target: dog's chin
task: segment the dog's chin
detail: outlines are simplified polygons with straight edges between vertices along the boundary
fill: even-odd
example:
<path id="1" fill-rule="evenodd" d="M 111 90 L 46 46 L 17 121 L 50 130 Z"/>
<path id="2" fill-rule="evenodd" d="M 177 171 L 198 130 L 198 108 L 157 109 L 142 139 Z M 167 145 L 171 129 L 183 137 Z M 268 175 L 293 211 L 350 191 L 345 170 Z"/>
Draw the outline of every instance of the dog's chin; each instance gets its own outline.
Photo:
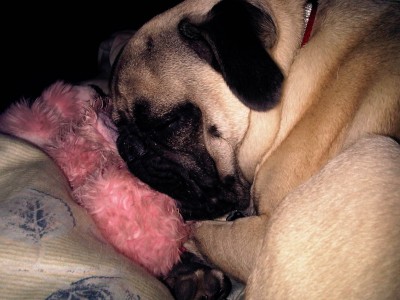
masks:
<path id="1" fill-rule="evenodd" d="M 120 154 L 127 164 L 130 172 L 154 189 L 168 195 L 177 201 L 178 207 L 182 216 L 186 220 L 197 220 L 212 219 L 220 217 L 234 210 L 244 210 L 249 206 L 250 200 L 250 184 L 239 174 L 232 174 L 221 179 L 213 161 L 207 152 L 185 153 L 167 150 L 157 146 L 156 150 L 140 148 L 138 151 L 137 140 L 133 142 L 120 137 L 117 143 Z M 136 154 L 140 151 L 140 155 Z"/>
<path id="2" fill-rule="evenodd" d="M 151 158 L 147 157 L 145 161 L 134 161 L 128 162 L 128 167 L 132 173 L 152 188 L 168 195 L 177 201 L 178 207 L 182 216 L 186 220 L 196 220 L 213 219 L 224 215 L 234 210 L 243 210 L 247 208 L 249 204 L 250 186 L 246 183 L 239 183 L 240 180 L 231 176 L 222 181 L 218 177 L 214 178 L 198 172 L 194 172 L 190 170 L 186 170 L 177 164 L 162 162 L 162 159 L 155 157 Z"/>

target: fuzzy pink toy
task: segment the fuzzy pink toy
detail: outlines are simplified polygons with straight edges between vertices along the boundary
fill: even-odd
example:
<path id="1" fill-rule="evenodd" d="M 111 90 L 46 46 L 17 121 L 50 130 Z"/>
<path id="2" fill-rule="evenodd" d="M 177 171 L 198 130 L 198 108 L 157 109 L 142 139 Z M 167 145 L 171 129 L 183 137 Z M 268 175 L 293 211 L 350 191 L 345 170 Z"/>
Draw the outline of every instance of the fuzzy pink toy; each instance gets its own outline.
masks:
<path id="1" fill-rule="evenodd" d="M 0 131 L 25 139 L 37 145 L 49 154 L 63 170 L 70 183 L 75 200 L 84 207 L 93 218 L 105 239 L 109 241 L 116 249 L 157 276 L 167 274 L 174 264 L 179 261 L 182 245 L 186 241 L 189 231 L 180 214 L 173 199 L 152 189 L 131 174 L 119 155 L 115 144 L 117 132 L 110 118 L 111 104 L 108 99 L 97 97 L 95 92 L 89 87 L 75 86 L 61 82 L 56 82 L 46 90 L 31 104 L 23 100 L 13 105 L 0 116 Z"/>

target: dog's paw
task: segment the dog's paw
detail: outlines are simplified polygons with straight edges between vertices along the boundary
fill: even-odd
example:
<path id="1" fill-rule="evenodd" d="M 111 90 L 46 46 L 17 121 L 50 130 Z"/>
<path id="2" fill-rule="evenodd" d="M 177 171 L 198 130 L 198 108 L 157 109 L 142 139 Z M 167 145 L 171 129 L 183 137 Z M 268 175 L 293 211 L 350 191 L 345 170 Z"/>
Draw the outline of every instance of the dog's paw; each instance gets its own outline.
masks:
<path id="1" fill-rule="evenodd" d="M 230 279 L 220 271 L 213 268 L 195 255 L 189 252 L 184 252 L 180 262 L 174 266 L 170 273 L 164 279 L 165 282 L 170 289 L 175 299 L 180 300 L 219 300 L 226 299 L 232 289 L 232 285 Z"/>

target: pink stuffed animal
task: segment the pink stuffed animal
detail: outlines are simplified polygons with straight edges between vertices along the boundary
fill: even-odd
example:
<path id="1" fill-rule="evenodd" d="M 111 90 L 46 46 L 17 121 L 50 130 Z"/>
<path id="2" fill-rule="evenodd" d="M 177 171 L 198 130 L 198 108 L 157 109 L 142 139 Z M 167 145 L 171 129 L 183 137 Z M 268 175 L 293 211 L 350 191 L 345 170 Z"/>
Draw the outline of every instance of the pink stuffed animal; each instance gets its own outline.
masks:
<path id="1" fill-rule="evenodd" d="M 117 152 L 115 144 L 117 133 L 110 118 L 111 102 L 107 99 L 101 98 L 89 87 L 75 86 L 60 82 L 56 82 L 46 90 L 31 105 L 23 100 L 13 105 L 0 116 L 0 131 L 23 138 L 37 145 L 49 154 L 63 170 L 70 183 L 74 197 L 91 215 L 104 237 L 119 251 L 157 276 L 167 274 L 175 263 L 179 262 L 182 246 L 190 231 L 180 215 L 173 199 L 152 189 L 131 174 Z"/>

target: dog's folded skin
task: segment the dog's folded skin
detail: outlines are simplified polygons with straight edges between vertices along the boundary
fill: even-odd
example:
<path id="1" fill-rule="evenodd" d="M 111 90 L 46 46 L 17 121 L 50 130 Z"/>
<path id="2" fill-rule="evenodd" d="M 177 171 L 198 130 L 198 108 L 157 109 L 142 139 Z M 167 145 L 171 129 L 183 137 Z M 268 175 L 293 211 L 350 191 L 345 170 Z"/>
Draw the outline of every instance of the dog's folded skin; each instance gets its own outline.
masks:
<path id="1" fill-rule="evenodd" d="M 283 118 L 273 143 L 257 169 L 255 181 L 253 185 L 253 197 L 259 216 L 247 223 L 239 220 L 242 224 L 240 229 L 232 230 L 235 225 L 229 224 L 223 225 L 212 222 L 202 222 L 195 235 L 206 256 L 215 257 L 214 263 L 224 266 L 225 271 L 246 281 L 250 273 L 247 264 L 254 265 L 259 247 L 245 239 L 253 240 L 246 233 L 251 232 L 254 227 L 253 223 L 258 224 L 264 222 L 264 228 L 268 227 L 268 218 L 289 192 L 317 172 L 323 164 L 336 155 L 340 150 L 368 132 L 377 132 L 399 138 L 400 132 L 399 74 L 400 64 L 399 52 L 393 53 L 394 49 L 399 50 L 398 14 L 394 13 L 396 9 L 388 4 L 372 21 L 368 18 L 368 11 L 363 15 L 352 9 L 338 16 L 328 13 L 318 16 L 313 39 L 298 53 L 288 77 L 284 91 L 281 106 Z M 350 28 L 353 18 L 359 18 L 358 27 L 347 31 L 336 32 L 337 23 L 347 23 Z M 215 253 L 214 249 L 222 248 L 223 242 L 232 246 L 232 241 L 243 241 L 242 247 L 228 251 L 221 249 L 221 253 Z M 328 42 L 335 46 L 325 50 L 324 56 L 318 57 L 318 49 Z M 244 256 L 243 262 L 235 265 L 233 274 L 226 261 L 241 261 Z M 331 8 L 322 1 L 320 9 L 322 14 Z M 344 45 L 339 40 L 350 40 Z M 240 254 L 247 251 L 251 253 L 245 256 Z M 365 24 L 360 24 L 365 17 Z M 345 56 L 348 60 L 340 61 Z M 242 265 L 244 270 L 238 271 Z M 291 110 L 296 110 L 295 116 Z M 328 19 L 332 24 L 327 25 Z M 319 89 L 323 84 L 324 90 Z M 364 37 L 368 31 L 368 38 Z M 304 76 L 306 70 L 308 76 Z"/>
<path id="2" fill-rule="evenodd" d="M 400 293 L 400 239 L 400 198 L 398 184 L 400 180 L 400 150 L 398 144 L 400 133 L 400 2 L 389 0 L 320 0 L 311 36 L 307 44 L 301 48 L 306 0 L 187 0 L 143 25 L 128 43 L 117 62 L 111 85 L 111 93 L 115 103 L 113 116 L 120 132 L 119 149 L 130 163 L 132 173 L 140 164 L 138 178 L 178 199 L 185 215 L 197 219 L 215 218 L 235 209 L 254 207 L 255 215 L 230 222 L 202 221 L 194 232 L 194 240 L 204 256 L 213 264 L 235 278 L 248 283 L 247 296 L 253 299 L 293 299 L 362 298 L 385 299 Z M 151 153 L 152 163 L 148 164 L 146 153 Z"/>

